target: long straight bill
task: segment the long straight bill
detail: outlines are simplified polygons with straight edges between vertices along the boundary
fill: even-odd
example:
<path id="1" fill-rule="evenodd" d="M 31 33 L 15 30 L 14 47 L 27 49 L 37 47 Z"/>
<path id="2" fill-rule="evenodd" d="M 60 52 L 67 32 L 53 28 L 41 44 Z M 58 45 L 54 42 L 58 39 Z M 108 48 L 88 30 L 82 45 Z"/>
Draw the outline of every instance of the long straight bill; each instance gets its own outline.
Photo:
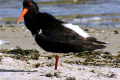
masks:
<path id="1" fill-rule="evenodd" d="M 28 9 L 26 8 L 24 8 L 22 13 L 21 14 L 21 15 L 18 20 L 17 23 L 18 24 L 24 16 L 28 11 Z"/>

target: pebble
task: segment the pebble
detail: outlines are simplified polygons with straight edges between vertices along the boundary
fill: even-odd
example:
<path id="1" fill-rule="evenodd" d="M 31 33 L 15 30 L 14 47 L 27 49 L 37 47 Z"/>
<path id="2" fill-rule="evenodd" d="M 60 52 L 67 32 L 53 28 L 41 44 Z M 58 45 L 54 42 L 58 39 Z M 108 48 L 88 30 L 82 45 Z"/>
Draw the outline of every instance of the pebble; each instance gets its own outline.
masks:
<path id="1" fill-rule="evenodd" d="M 46 77 L 52 77 L 54 76 L 50 73 L 48 73 L 47 72 Z"/>
<path id="2" fill-rule="evenodd" d="M 38 68 L 40 65 L 40 63 L 36 63 L 38 64 L 35 64 L 35 68 Z"/>
<path id="3" fill-rule="evenodd" d="M 60 78 L 60 72 L 56 72 L 55 71 L 54 76 L 58 78 L 59 76 Z"/>
<path id="4" fill-rule="evenodd" d="M 114 34 L 118 34 L 120 33 L 116 30 L 115 29 Z"/>
<path id="5" fill-rule="evenodd" d="M 74 77 L 67 77 L 66 80 L 76 80 L 76 78 Z"/>

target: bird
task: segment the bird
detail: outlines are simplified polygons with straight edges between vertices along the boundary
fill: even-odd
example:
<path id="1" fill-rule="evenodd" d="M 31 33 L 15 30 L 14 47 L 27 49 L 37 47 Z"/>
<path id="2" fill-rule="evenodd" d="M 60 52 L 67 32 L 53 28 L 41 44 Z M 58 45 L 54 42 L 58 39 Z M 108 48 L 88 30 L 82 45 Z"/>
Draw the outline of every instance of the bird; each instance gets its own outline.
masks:
<path id="1" fill-rule="evenodd" d="M 95 38 L 88 35 L 88 33 L 87 33 L 77 25 L 73 25 L 73 24 L 62 21 L 56 18 L 52 15 L 48 13 L 42 12 L 40 12 L 38 7 L 36 3 L 32 0 L 24 0 L 23 3 L 23 11 L 17 22 L 17 25 L 20 22 L 23 17 L 24 17 L 24 22 L 26 26 L 31 32 L 32 34 L 35 38 L 36 43 L 43 49 L 46 51 L 50 52 L 59 53 L 64 53 L 77 52 L 88 51 L 92 51 L 98 49 L 103 49 L 107 47 L 103 44 L 106 44 L 106 42 L 99 41 Z"/>

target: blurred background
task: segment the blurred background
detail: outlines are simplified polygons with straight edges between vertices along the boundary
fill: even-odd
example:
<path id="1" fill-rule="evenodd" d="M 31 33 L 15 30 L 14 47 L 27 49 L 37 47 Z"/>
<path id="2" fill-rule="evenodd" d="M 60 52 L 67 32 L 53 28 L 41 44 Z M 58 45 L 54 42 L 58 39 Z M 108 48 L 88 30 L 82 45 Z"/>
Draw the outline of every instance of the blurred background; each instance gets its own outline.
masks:
<path id="1" fill-rule="evenodd" d="M 40 12 L 46 12 L 53 15 L 57 18 L 59 19 L 67 22 L 76 24 L 80 26 L 97 27 L 120 27 L 120 0 L 33 0 L 38 4 Z M 23 0 L 0 0 L 0 24 L 16 24 L 17 20 L 19 17 L 22 11 L 22 4 Z M 22 22 L 18 25 L 22 25 L 24 24 L 24 20 L 22 20 Z"/>

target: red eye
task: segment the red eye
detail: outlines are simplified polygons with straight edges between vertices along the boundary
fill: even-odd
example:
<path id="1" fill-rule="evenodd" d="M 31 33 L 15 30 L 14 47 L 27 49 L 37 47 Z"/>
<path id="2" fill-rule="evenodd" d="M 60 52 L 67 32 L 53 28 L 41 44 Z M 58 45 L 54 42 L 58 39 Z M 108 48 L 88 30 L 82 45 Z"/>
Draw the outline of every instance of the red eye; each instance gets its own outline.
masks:
<path id="1" fill-rule="evenodd" d="M 32 3 L 29 3 L 29 6 L 32 6 Z"/>

